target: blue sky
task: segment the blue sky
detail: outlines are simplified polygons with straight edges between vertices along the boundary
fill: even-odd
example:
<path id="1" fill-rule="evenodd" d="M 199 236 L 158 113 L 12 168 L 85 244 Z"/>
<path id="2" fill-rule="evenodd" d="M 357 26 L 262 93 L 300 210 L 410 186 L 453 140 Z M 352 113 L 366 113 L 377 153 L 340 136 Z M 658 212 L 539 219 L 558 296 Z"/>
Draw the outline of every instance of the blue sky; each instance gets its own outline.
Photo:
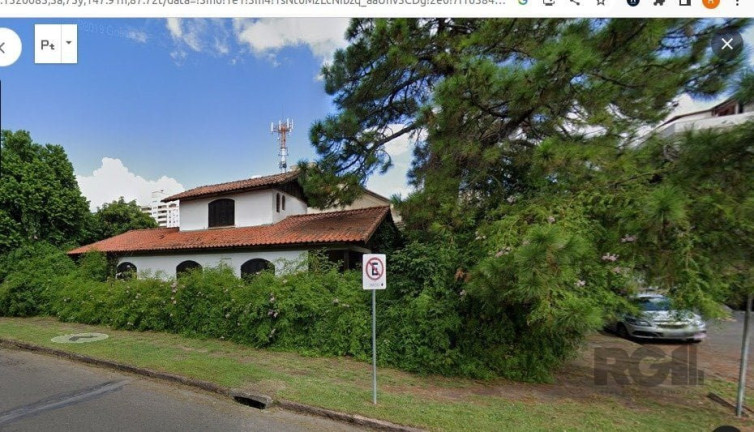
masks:
<path id="1" fill-rule="evenodd" d="M 307 139 L 310 124 L 335 110 L 318 77 L 322 64 L 330 59 L 335 50 L 346 45 L 343 35 L 349 21 L 342 19 L 291 19 L 232 20 L 118 19 L 0 20 L 0 27 L 9 27 L 18 33 L 25 46 L 16 64 L 0 69 L 3 91 L 2 128 L 30 130 L 36 142 L 62 144 L 72 162 L 82 190 L 94 207 L 122 196 L 146 203 L 152 190 L 164 189 L 168 194 L 198 186 L 278 172 L 277 141 L 269 132 L 270 122 L 291 118 L 296 124 L 289 141 L 290 164 L 315 157 Z M 78 65 L 35 65 L 33 49 L 34 27 L 38 23 L 78 23 Z M 384 176 L 371 179 L 367 186 L 385 196 L 408 191 L 405 178 L 412 145 L 406 140 L 387 147 L 397 166 Z M 684 101 L 679 110 L 690 110 L 712 102 Z M 744 35 L 750 46 L 754 41 L 754 31 Z"/>
<path id="2" fill-rule="evenodd" d="M 94 207 L 121 196 L 146 202 L 152 189 L 166 189 L 169 193 L 192 187 L 278 172 L 277 140 L 270 132 L 270 122 L 291 118 L 296 126 L 289 140 L 289 166 L 299 160 L 315 158 L 307 137 L 310 124 L 335 110 L 318 77 L 321 66 L 337 48 L 345 46 L 344 33 L 348 23 L 346 19 L 185 20 L 112 19 L 106 20 L 0 20 L 0 27 L 9 27 L 18 33 L 25 46 L 18 62 L 0 71 L 3 89 L 3 129 L 28 129 L 36 142 L 62 144 L 71 160 L 83 191 Z M 34 27 L 36 23 L 78 23 L 78 65 L 34 65 Z M 399 144 L 396 156 L 403 159 L 404 172 L 393 172 L 368 184 L 377 192 L 388 195 L 405 191 L 405 168 L 410 152 Z"/>

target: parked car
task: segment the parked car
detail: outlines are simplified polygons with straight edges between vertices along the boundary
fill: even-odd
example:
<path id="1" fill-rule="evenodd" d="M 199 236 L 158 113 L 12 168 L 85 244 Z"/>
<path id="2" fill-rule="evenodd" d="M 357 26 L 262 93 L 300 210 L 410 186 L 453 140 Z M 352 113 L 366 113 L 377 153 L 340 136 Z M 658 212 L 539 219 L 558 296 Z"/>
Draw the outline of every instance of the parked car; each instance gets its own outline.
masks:
<path id="1" fill-rule="evenodd" d="M 673 309 L 669 298 L 659 294 L 646 293 L 637 295 L 634 300 L 642 312 L 639 316 L 626 315 L 614 325 L 613 330 L 620 336 L 626 338 L 649 339 L 663 339 L 682 340 L 700 342 L 707 336 L 706 324 L 698 314 L 689 311 Z"/>

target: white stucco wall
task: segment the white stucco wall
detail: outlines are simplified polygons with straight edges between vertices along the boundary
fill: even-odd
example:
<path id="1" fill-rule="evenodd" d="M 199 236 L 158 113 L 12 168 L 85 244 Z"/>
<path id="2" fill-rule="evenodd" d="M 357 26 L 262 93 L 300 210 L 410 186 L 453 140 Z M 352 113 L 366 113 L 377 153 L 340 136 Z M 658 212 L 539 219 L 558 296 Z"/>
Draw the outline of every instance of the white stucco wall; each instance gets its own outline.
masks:
<path id="1" fill-rule="evenodd" d="M 284 219 L 289 216 L 303 214 L 307 214 L 307 205 L 302 201 L 297 198 L 280 191 L 270 191 L 272 195 L 270 195 L 272 206 L 273 223 L 276 223 Z M 281 204 L 282 202 L 282 197 L 285 196 L 285 210 L 282 209 L 282 204 L 280 212 L 276 212 L 276 194 L 281 194 Z"/>
<path id="2" fill-rule="evenodd" d="M 686 118 L 670 124 L 665 127 L 660 133 L 661 137 L 666 137 L 691 130 L 717 129 L 730 127 L 738 125 L 754 119 L 754 113 L 750 112 L 745 112 L 740 114 L 717 117 L 713 117 L 709 116 L 701 118 L 694 117 Z"/>
<path id="3" fill-rule="evenodd" d="M 264 190 L 224 196 L 180 202 L 180 231 L 208 229 L 208 206 L 210 202 L 224 197 L 235 200 L 235 227 L 253 226 L 269 224 L 277 222 L 288 216 L 298 214 L 305 214 L 307 209 L 305 204 L 301 200 L 286 194 L 286 210 L 278 213 L 276 209 L 276 193 L 285 194 L 275 190 Z"/>
<path id="4" fill-rule="evenodd" d="M 370 194 L 364 193 L 351 204 L 346 206 L 337 206 L 325 209 L 309 208 L 308 213 L 319 213 L 335 211 L 350 210 L 367 208 L 381 206 L 386 206 L 390 205 L 390 201 L 380 199 Z"/>
<path id="5" fill-rule="evenodd" d="M 264 259 L 271 262 L 275 265 L 275 275 L 284 274 L 286 264 L 291 263 L 301 262 L 307 257 L 307 250 L 294 250 L 292 251 L 269 251 L 247 252 L 207 253 L 146 256 L 138 256 L 120 257 L 117 263 L 130 262 L 136 266 L 139 277 L 149 276 L 170 279 L 176 277 L 176 268 L 181 262 L 189 260 L 195 261 L 204 267 L 215 267 L 223 263 L 232 268 L 237 277 L 241 276 L 240 268 L 246 261 L 257 258 Z"/>

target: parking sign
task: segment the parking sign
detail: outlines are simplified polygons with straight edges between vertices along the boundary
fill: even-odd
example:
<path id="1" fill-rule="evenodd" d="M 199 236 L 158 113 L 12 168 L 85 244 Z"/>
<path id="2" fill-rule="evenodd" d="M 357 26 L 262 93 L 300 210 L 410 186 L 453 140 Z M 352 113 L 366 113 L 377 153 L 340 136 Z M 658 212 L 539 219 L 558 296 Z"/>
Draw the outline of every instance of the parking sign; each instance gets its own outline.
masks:
<path id="1" fill-rule="evenodd" d="M 362 268 L 363 290 L 373 290 L 386 289 L 386 254 L 364 254 L 362 260 Z"/>

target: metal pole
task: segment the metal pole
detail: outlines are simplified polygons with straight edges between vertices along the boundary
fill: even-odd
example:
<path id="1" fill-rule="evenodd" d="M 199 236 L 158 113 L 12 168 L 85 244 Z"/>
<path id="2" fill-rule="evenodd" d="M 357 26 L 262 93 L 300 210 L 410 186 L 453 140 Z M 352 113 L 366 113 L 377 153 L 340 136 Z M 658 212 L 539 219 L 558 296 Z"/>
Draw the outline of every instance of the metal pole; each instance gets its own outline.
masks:
<path id="1" fill-rule="evenodd" d="M 736 416 L 741 417 L 744 401 L 744 397 L 746 381 L 746 371 L 748 362 L 749 344 L 749 324 L 754 294 L 749 293 L 747 299 L 744 323 L 743 339 L 741 355 L 741 359 L 738 390 L 736 408 Z"/>
<path id="2" fill-rule="evenodd" d="M 372 291 L 372 340 L 373 362 L 373 404 L 377 405 L 377 367 L 376 360 L 377 362 L 376 349 L 376 291 L 374 288 Z"/>

